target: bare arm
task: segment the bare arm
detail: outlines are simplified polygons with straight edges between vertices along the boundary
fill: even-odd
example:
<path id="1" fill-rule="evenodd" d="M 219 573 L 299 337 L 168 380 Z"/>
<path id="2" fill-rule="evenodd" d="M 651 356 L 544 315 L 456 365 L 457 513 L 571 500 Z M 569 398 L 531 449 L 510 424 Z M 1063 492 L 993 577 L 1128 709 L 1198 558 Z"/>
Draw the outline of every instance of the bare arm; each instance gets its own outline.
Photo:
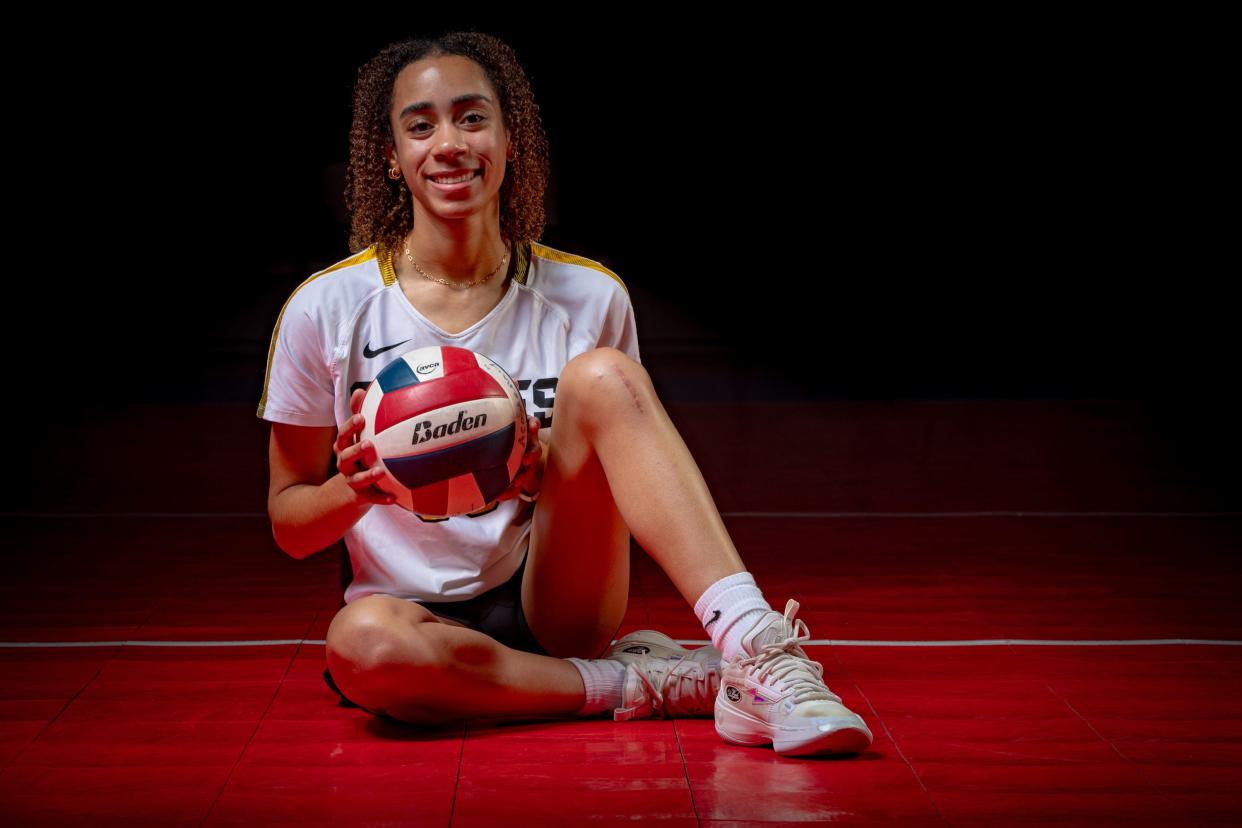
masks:
<path id="1" fill-rule="evenodd" d="M 350 402 L 355 415 L 338 433 L 332 427 L 310 427 L 273 423 L 269 445 L 270 476 L 268 510 L 276 543 L 292 557 L 301 559 L 333 544 L 375 504 L 390 504 L 395 500 L 371 485 L 384 474 L 377 466 L 373 444 L 355 441 L 364 424 L 357 412 L 365 392 L 357 390 Z M 329 479 L 330 460 L 335 452 L 339 471 Z"/>

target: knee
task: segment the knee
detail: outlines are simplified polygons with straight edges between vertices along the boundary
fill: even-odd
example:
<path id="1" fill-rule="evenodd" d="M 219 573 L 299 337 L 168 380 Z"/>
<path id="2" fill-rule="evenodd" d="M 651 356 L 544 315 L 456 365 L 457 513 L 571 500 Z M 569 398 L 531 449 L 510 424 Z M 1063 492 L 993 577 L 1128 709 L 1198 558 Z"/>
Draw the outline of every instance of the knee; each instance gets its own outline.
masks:
<path id="1" fill-rule="evenodd" d="M 428 612 L 421 607 L 391 596 L 368 596 L 352 603 L 341 609 L 333 619 L 328 630 L 325 649 L 328 666 L 337 685 L 347 698 L 372 710 L 393 666 L 399 664 L 405 672 L 435 669 L 438 661 L 435 651 L 418 628 L 422 625 L 409 617 L 413 611 Z"/>
<path id="2" fill-rule="evenodd" d="M 335 661 L 367 669 L 377 663 L 381 651 L 389 645 L 399 618 L 389 602 L 396 599 L 384 596 L 368 596 L 341 608 L 330 623 L 326 638 L 326 651 L 330 662 Z"/>
<path id="3" fill-rule="evenodd" d="M 566 397 L 573 408 L 584 408 L 592 413 L 591 421 L 598 421 L 598 416 L 625 412 L 642 414 L 650 412 L 658 402 L 649 375 L 641 365 L 623 352 L 611 347 L 602 347 L 584 353 L 569 361 L 563 370 L 557 388 L 558 405 Z"/>

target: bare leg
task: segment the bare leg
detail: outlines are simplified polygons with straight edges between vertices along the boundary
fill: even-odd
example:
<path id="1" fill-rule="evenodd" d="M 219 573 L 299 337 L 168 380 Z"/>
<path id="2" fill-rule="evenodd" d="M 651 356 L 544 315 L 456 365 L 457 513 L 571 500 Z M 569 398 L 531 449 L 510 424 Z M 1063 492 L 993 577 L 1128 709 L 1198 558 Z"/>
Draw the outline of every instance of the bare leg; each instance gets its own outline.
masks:
<path id="1" fill-rule="evenodd" d="M 434 725 L 471 718 L 560 718 L 574 715 L 584 705 L 584 687 L 579 673 L 570 661 L 509 649 L 483 633 L 442 621 L 420 605 L 388 595 L 363 598 L 341 609 L 334 618 L 327 635 L 327 660 L 334 679 L 346 696 L 369 711 L 414 724 Z"/>
<path id="2" fill-rule="evenodd" d="M 662 568 L 691 606 L 712 583 L 745 569 L 721 519 L 699 469 L 658 398 L 645 370 L 622 352 L 605 348 L 583 354 L 566 365 L 559 382 L 543 489 L 534 518 L 532 541 L 523 586 L 523 607 L 534 636 L 553 655 L 595 656 L 606 646 L 621 621 L 628 597 L 629 533 Z"/>
<path id="3" fill-rule="evenodd" d="M 596 657 L 604 652 L 622 620 L 628 596 L 630 532 L 663 569 L 691 605 L 710 584 L 744 569 L 695 462 L 657 397 L 644 368 L 616 349 L 598 349 L 571 360 L 560 379 L 543 489 L 535 515 L 522 592 L 523 611 L 536 638 L 557 659 L 509 649 L 483 633 L 442 623 L 419 605 L 389 596 L 372 596 L 345 607 L 336 615 L 328 632 L 328 665 L 345 695 L 368 710 L 415 724 L 438 724 L 470 718 L 563 717 L 578 713 L 586 699 L 578 668 L 558 656 Z"/>

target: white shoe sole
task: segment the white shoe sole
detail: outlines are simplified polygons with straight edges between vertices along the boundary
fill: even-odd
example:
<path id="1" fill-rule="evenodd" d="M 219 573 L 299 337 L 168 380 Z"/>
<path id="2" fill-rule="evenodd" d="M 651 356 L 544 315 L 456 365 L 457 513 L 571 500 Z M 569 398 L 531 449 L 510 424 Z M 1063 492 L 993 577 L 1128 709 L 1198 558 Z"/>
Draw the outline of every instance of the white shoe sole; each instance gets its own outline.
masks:
<path id="1" fill-rule="evenodd" d="M 743 712 L 718 698 L 715 705 L 715 722 L 717 732 L 725 742 L 736 745 L 755 746 L 771 744 L 777 754 L 789 756 L 798 756 L 818 754 L 853 754 L 862 752 L 872 744 L 873 737 L 862 718 L 856 715 L 832 717 L 792 718 L 786 722 L 798 722 L 798 727 L 783 726 L 767 722 Z"/>

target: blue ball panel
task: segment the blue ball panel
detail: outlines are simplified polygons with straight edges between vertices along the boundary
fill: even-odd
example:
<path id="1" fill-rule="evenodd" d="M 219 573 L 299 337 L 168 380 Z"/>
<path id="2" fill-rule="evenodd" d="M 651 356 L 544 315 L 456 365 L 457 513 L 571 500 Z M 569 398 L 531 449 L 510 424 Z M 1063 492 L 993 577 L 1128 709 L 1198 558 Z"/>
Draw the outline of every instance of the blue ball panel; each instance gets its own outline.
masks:
<path id="1" fill-rule="evenodd" d="M 485 501 L 490 502 L 499 497 L 509 486 L 511 482 L 507 466 L 502 459 L 500 464 L 474 472 L 474 479 Z"/>
<path id="2" fill-rule="evenodd" d="M 413 489 L 461 475 L 505 465 L 512 450 L 515 434 L 515 424 L 511 424 L 491 434 L 469 442 L 436 451 L 409 457 L 385 459 L 384 464 L 392 475 L 405 487 Z"/>
<path id="3" fill-rule="evenodd" d="M 387 366 L 377 375 L 376 379 L 385 395 L 401 388 L 416 384 L 420 381 L 404 358 L 399 358 Z"/>

